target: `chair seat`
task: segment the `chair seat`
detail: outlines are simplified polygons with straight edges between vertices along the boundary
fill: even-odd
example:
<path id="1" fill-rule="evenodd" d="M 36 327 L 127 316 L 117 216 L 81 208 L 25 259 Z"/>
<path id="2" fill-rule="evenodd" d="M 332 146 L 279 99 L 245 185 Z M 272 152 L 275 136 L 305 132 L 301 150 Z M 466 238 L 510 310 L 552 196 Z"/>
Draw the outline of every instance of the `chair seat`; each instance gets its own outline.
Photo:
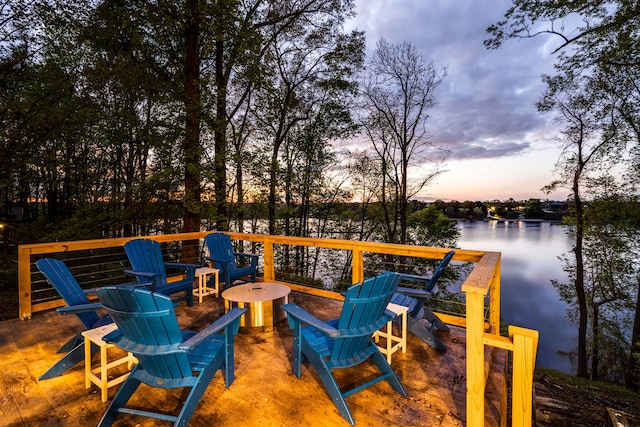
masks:
<path id="1" fill-rule="evenodd" d="M 408 313 L 412 313 L 418 304 L 418 300 L 414 298 L 408 296 L 399 292 L 395 292 L 392 297 L 390 302 L 395 304 L 404 306 L 408 308 Z M 419 317 L 417 312 L 415 317 Z"/>
<path id="2" fill-rule="evenodd" d="M 302 329 L 302 334 L 310 347 L 322 357 L 327 357 L 332 353 L 334 340 L 329 337 L 316 328 L 311 326 L 307 326 Z M 338 323 L 338 319 L 334 319 L 326 322 L 329 326 L 337 327 Z"/>
<path id="3" fill-rule="evenodd" d="M 255 268 L 251 266 L 248 266 L 244 267 L 236 267 L 234 274 L 235 277 L 240 278 L 247 276 L 251 276 L 255 272 Z"/>

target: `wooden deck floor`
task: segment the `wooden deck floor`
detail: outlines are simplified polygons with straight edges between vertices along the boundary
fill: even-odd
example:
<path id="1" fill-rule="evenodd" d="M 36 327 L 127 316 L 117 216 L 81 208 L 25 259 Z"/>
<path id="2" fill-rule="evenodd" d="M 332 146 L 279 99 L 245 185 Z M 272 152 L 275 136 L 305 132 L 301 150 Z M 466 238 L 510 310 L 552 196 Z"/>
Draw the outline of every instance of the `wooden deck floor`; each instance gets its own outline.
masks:
<path id="1" fill-rule="evenodd" d="M 286 322 L 279 323 L 272 333 L 259 332 L 241 333 L 236 337 L 236 378 L 230 388 L 226 389 L 221 374 L 217 373 L 191 419 L 190 426 L 349 426 L 348 422 L 341 417 L 322 386 L 315 372 L 307 364 L 300 380 L 291 373 L 290 362 L 292 334 Z M 85 389 L 83 363 L 79 364 L 61 377 L 41 381 L 37 378 L 60 357 L 54 351 L 80 329 L 80 322 L 73 316 L 61 316 L 54 311 L 37 314 L 29 321 L 13 320 L 0 322 L 0 426 L 88 426 L 97 424 L 109 402 L 103 403 L 97 388 Z M 409 333 L 407 353 L 394 353 L 392 365 L 409 396 L 405 398 L 399 395 L 384 381 L 346 398 L 358 426 L 420 426 L 424 425 L 465 426 L 465 330 L 454 328 L 450 334 L 440 334 L 449 351 L 437 352 Z M 199 330 L 217 318 L 223 311 L 222 300 L 207 296 L 202 303 L 189 308 L 183 304 L 176 308 L 180 324 L 186 329 Z M 487 426 L 499 425 L 498 409 L 504 397 L 496 386 L 505 380 L 500 374 L 505 357 L 493 357 L 498 366 L 488 384 Z M 292 292 L 289 298 L 325 320 L 336 316 L 340 309 L 340 302 Z M 142 405 L 152 404 L 170 411 L 179 404 L 179 392 L 147 389 L 139 397 Z M 157 421 L 120 417 L 116 425 L 156 426 Z M 351 369 L 339 373 L 336 378 L 340 384 L 348 384 L 355 375 L 360 376 L 362 372 Z M 109 389 L 109 399 L 113 398 L 117 387 Z"/>

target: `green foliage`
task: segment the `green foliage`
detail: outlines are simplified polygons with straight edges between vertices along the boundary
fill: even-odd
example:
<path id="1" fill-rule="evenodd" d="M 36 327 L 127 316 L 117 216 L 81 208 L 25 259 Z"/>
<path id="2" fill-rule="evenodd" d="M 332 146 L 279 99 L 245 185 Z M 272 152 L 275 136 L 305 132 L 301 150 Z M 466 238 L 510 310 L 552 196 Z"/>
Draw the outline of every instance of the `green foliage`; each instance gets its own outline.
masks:
<path id="1" fill-rule="evenodd" d="M 639 206 L 634 197 L 611 196 L 590 201 L 585 209 L 584 220 L 584 267 L 586 306 L 591 327 L 588 332 L 587 340 L 592 368 L 591 377 L 621 383 L 625 382 L 629 374 L 629 357 L 631 357 L 631 344 L 629 332 L 635 313 L 638 267 L 636 260 L 640 249 L 637 244 Z M 571 257 L 563 256 L 561 259 L 570 279 L 568 283 L 553 282 L 561 297 L 571 307 L 568 314 L 571 321 L 577 323 L 579 318 L 575 287 L 576 267 Z"/>
<path id="2" fill-rule="evenodd" d="M 189 10 L 186 3 L 161 1 L 154 3 L 113 1 L 97 2 L 12 2 L 0 27 L 3 43 L 0 47 L 1 141 L 4 155 L 0 160 L 0 184 L 9 188 L 11 198 L 28 207 L 25 221 L 49 221 L 58 238 L 66 223 L 77 221 L 86 232 L 80 234 L 128 235 L 155 228 L 154 221 L 173 218 L 175 206 L 196 213 L 202 210 L 198 186 L 213 190 L 205 195 L 214 208 L 207 211 L 217 226 L 230 220 L 226 207 L 228 184 L 239 193 L 234 213 L 243 213 L 244 193 L 243 166 L 257 159 L 250 143 L 273 139 L 273 131 L 260 140 L 244 122 L 232 122 L 240 111 L 259 112 L 255 89 L 280 88 L 274 60 L 277 49 L 291 53 L 285 60 L 294 68 L 305 60 L 309 73 L 292 91 L 293 103 L 274 96 L 266 111 L 279 106 L 289 108 L 290 133 L 281 136 L 292 149 L 289 154 L 304 173 L 292 181 L 305 204 L 329 192 L 315 184 L 323 181 L 328 165 L 335 164 L 327 140 L 351 135 L 355 128 L 345 101 L 356 93 L 355 75 L 364 57 L 364 34 L 342 32 L 343 17 L 352 12 L 352 3 L 315 1 L 301 6 L 293 2 L 274 3 L 226 1 L 197 1 L 197 10 Z M 185 86 L 186 30 L 196 20 L 200 31 L 196 41 L 201 56 L 196 78 L 199 101 L 188 97 Z M 227 181 L 227 145 L 233 143 L 237 182 Z M 204 120 L 194 126 L 202 131 L 200 139 L 193 144 L 193 135 L 185 127 L 186 118 L 200 115 Z M 286 175 L 276 177 L 279 183 L 298 176 L 292 167 Z M 230 125 L 232 140 L 225 139 Z M 82 205 L 107 203 L 96 208 Z M 201 109 L 196 115 L 188 105 Z"/>
<path id="3" fill-rule="evenodd" d="M 451 220 L 441 211 L 437 209 L 435 205 L 432 205 L 427 208 L 419 210 L 409 215 L 407 222 L 411 238 L 410 243 L 421 246 L 444 247 L 446 248 L 455 247 L 460 235 L 460 231 L 457 226 L 455 221 Z"/>
<path id="4" fill-rule="evenodd" d="M 4 268 L 0 268 L 0 291 L 6 291 L 17 292 L 18 287 L 17 274 L 17 268 L 15 264 L 10 264 Z"/>

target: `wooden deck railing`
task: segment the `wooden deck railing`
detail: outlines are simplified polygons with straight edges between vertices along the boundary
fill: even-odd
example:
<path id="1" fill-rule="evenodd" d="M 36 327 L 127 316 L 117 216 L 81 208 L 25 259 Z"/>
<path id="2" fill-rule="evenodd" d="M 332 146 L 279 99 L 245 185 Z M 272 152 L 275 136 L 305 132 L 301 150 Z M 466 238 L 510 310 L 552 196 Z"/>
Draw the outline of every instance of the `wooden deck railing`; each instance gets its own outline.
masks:
<path id="1" fill-rule="evenodd" d="M 474 262 L 475 266 L 461 287 L 466 297 L 466 316 L 462 317 L 440 314 L 441 319 L 445 322 L 466 328 L 466 363 L 467 379 L 466 426 L 483 426 L 485 422 L 485 390 L 489 367 L 487 361 L 493 348 L 501 348 L 513 353 L 512 388 L 512 426 L 531 426 L 533 417 L 532 408 L 533 373 L 537 348 L 538 332 L 513 326 L 509 327 L 508 337 L 500 336 L 500 253 L 457 249 L 453 261 Z M 264 263 L 263 280 L 275 281 L 274 245 L 306 246 L 351 251 L 352 267 L 352 284 L 364 279 L 364 253 L 373 253 L 422 258 L 442 258 L 450 249 L 355 241 L 233 233 L 229 233 L 233 240 L 262 243 Z M 33 312 L 50 309 L 62 305 L 60 301 L 32 304 L 32 292 L 31 285 L 32 263 L 37 255 L 120 247 L 132 238 L 47 243 L 18 246 L 19 310 L 21 319 L 30 319 Z M 207 232 L 147 236 L 161 242 L 172 242 L 203 239 Z M 287 283 L 293 290 L 336 299 L 343 299 L 338 293 Z M 501 426 L 507 415 L 503 413 Z M 488 320 L 484 319 L 488 308 Z"/>

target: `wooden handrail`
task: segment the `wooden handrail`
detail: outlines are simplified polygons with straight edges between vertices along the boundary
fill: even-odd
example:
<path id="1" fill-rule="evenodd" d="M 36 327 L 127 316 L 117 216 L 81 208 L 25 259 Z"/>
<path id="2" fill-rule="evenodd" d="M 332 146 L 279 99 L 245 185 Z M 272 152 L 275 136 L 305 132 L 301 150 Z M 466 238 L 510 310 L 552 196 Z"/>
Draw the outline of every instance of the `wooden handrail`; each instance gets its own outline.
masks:
<path id="1" fill-rule="evenodd" d="M 514 352 L 513 384 L 518 386 L 513 395 L 513 425 L 529 426 L 531 418 L 531 397 L 538 333 L 524 328 L 509 327 L 509 338 L 499 336 L 500 316 L 500 253 L 481 251 L 457 249 L 453 261 L 471 262 L 476 264 L 462 285 L 462 290 L 466 295 L 466 318 L 456 318 L 444 315 L 440 317 L 446 322 L 466 327 L 467 413 L 467 426 L 483 426 L 486 378 L 485 357 L 485 346 L 501 348 Z M 251 234 L 228 232 L 232 239 L 263 244 L 264 281 L 275 281 L 274 245 L 308 246 L 333 249 L 352 251 L 352 284 L 364 280 L 364 253 L 373 253 L 422 258 L 441 258 L 451 249 L 359 241 Z M 31 256 L 37 255 L 94 249 L 120 247 L 130 240 L 137 237 L 20 245 L 18 249 L 18 266 L 20 319 L 29 319 L 32 314 L 31 285 Z M 146 237 L 162 242 L 201 240 L 208 232 L 196 232 Z M 340 295 L 335 292 L 288 284 L 295 290 L 317 294 L 330 298 L 341 299 Z M 485 323 L 485 308 L 488 295 L 489 321 Z M 53 308 L 54 304 L 42 304 L 40 309 Z"/>

